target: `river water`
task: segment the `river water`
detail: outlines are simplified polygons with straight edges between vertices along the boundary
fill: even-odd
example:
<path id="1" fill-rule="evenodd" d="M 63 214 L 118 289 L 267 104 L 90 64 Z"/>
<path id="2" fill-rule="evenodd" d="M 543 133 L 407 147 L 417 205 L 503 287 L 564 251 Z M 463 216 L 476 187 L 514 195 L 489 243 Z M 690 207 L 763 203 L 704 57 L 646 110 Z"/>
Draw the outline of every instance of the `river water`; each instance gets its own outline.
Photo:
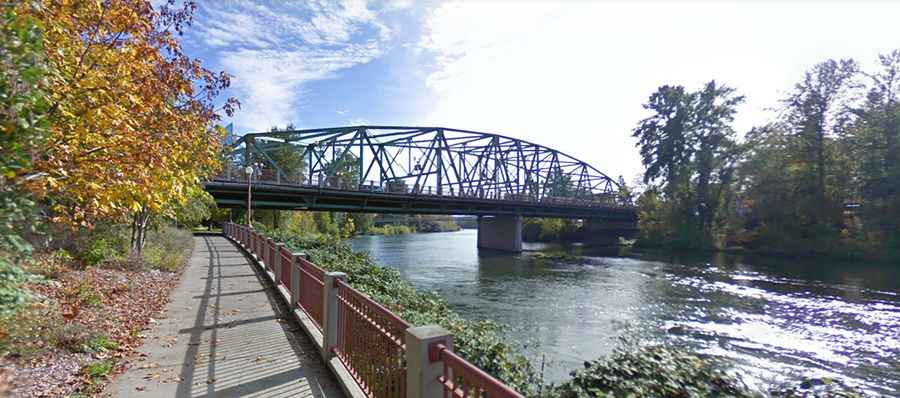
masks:
<path id="1" fill-rule="evenodd" d="M 377 263 L 396 268 L 415 288 L 439 292 L 462 315 L 471 319 L 487 319 L 510 325 L 510 335 L 526 345 L 526 352 L 538 368 L 543 362 L 546 381 L 560 381 L 586 360 L 597 359 L 623 343 L 623 338 L 633 341 L 666 340 L 704 353 L 731 358 L 747 383 L 760 389 L 804 377 L 833 377 L 873 393 L 898 396 L 900 391 L 900 265 L 878 265 L 742 258 L 723 254 L 686 257 L 666 257 L 634 253 L 624 256 L 616 250 L 574 245 L 525 244 L 525 252 L 516 255 L 476 249 L 476 230 L 464 230 L 460 232 L 358 237 L 349 242 L 356 250 L 369 251 Z M 563 252 L 580 256 L 574 261 L 556 261 L 535 258 L 535 251 Z"/>

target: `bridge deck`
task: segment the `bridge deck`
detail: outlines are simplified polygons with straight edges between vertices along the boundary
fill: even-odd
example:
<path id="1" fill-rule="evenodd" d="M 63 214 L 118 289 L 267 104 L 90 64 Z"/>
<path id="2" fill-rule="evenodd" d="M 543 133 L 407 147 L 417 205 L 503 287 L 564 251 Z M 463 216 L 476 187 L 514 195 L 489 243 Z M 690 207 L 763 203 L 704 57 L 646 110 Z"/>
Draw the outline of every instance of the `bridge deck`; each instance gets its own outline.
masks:
<path id="1" fill-rule="evenodd" d="M 611 220 L 635 223 L 637 219 L 635 208 L 614 206 L 588 206 L 581 204 L 555 203 L 551 204 L 509 200 L 430 194 L 406 194 L 323 188 L 305 185 L 254 182 L 252 188 L 252 199 L 254 208 L 288 209 L 330 211 L 370 212 L 385 214 L 442 214 L 465 215 L 513 215 L 531 217 L 552 217 Z M 205 184 L 206 190 L 213 196 L 220 207 L 246 207 L 247 195 L 247 183 L 239 181 L 215 180 Z"/>
<path id="2" fill-rule="evenodd" d="M 265 397 L 339 397 L 344 396 L 323 363 L 316 349 L 274 297 L 269 283 L 257 274 L 244 256 L 231 242 L 220 236 L 194 237 L 195 247 L 189 264 L 166 310 L 167 316 L 159 321 L 147 337 L 145 344 L 139 351 L 145 355 L 106 390 L 114 396 L 129 397 L 197 397 L 201 396 L 232 397 L 244 396 Z"/>

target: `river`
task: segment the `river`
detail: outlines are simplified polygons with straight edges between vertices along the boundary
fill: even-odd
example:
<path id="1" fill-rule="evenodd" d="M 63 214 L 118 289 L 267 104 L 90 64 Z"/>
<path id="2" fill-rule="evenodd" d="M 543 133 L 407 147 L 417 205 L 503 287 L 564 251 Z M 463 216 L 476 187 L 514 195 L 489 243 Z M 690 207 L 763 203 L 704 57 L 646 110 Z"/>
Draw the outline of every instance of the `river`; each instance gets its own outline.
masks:
<path id="1" fill-rule="evenodd" d="M 527 346 L 525 350 L 537 367 L 544 363 L 546 381 L 560 381 L 585 361 L 599 358 L 623 343 L 622 337 L 633 341 L 669 341 L 705 353 L 730 358 L 749 385 L 762 389 L 804 376 L 837 378 L 872 393 L 898 396 L 900 384 L 900 265 L 876 265 L 765 259 L 743 259 L 739 256 L 717 254 L 681 257 L 667 257 L 633 253 L 623 256 L 616 250 L 577 245 L 525 244 L 525 252 L 516 254 L 477 250 L 475 229 L 460 232 L 358 237 L 350 241 L 355 250 L 368 251 L 379 264 L 396 268 L 406 280 L 419 289 L 439 292 L 465 318 L 494 320 L 510 326 L 510 335 Z M 535 250 L 564 252 L 579 256 L 576 261 L 557 261 L 534 258 Z"/>

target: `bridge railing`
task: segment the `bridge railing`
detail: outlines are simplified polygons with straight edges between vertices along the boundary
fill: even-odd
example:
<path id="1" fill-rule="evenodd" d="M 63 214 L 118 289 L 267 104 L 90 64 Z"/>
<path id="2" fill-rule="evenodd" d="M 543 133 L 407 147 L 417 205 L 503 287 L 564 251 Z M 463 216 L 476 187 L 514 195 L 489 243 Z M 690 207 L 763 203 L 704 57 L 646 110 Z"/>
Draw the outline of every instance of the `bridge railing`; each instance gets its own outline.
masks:
<path id="1" fill-rule="evenodd" d="M 215 180 L 243 183 L 269 184 L 319 189 L 327 189 L 358 192 L 411 195 L 419 196 L 490 200 L 517 203 L 570 206 L 596 208 L 634 208 L 631 200 L 614 193 L 584 193 L 579 196 L 560 196 L 546 195 L 538 196 L 525 193 L 506 193 L 493 189 L 478 190 L 474 189 L 460 191 L 453 186 L 445 185 L 440 189 L 435 185 L 412 186 L 405 184 L 397 184 L 393 181 L 365 181 L 355 184 L 337 176 L 327 177 L 287 177 L 266 168 L 254 173 L 252 180 L 248 178 L 247 173 L 235 165 L 230 165 Z"/>
<path id="2" fill-rule="evenodd" d="M 223 227 L 224 235 L 244 248 L 262 267 L 277 285 L 287 293 L 281 295 L 293 308 L 301 311 L 309 319 L 310 327 L 301 317 L 300 322 L 304 330 L 318 346 L 326 362 L 335 357 L 346 372 L 334 372 L 341 383 L 350 383 L 368 398 L 394 398 L 442 396 L 484 398 L 521 398 L 521 395 L 456 354 L 452 350 L 452 335 L 436 326 L 415 327 L 347 283 L 343 273 L 329 273 L 305 259 L 303 253 L 292 253 L 285 247 L 251 228 L 226 222 Z M 345 380 L 343 374 L 350 374 L 350 380 Z"/>

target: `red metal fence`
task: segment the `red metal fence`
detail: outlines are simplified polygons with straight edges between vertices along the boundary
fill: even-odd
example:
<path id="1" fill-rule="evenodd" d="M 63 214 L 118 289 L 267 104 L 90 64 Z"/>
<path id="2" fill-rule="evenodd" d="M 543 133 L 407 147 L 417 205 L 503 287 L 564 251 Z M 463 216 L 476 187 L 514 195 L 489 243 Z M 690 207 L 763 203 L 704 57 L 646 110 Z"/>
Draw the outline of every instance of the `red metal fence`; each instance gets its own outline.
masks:
<path id="1" fill-rule="evenodd" d="M 404 336 L 405 330 L 411 326 L 399 317 L 342 281 L 336 280 L 338 304 L 337 345 L 334 350 L 336 355 L 345 366 L 367 396 L 383 398 L 389 397 L 406 398 L 406 369 Z"/>
<path id="2" fill-rule="evenodd" d="M 324 270 L 302 258 L 297 258 L 300 274 L 300 291 L 298 304 L 312 319 L 317 327 L 322 331 L 323 319 Z"/>
<path id="3" fill-rule="evenodd" d="M 522 398 L 522 396 L 501 382 L 454 353 L 441 344 L 435 344 L 429 348 L 429 360 L 432 362 L 443 361 L 443 373 L 437 380 L 444 386 L 444 398 L 451 397 L 465 398 L 498 397 Z"/>
<path id="4" fill-rule="evenodd" d="M 405 332 L 411 325 L 390 311 L 338 278 L 334 287 L 337 297 L 337 342 L 334 353 L 366 395 L 373 398 L 404 398 L 407 394 L 407 366 Z M 316 327 L 323 329 L 325 271 L 302 257 L 296 256 L 284 247 L 279 248 L 274 241 L 247 227 L 229 223 L 223 227 L 226 235 L 244 245 L 251 254 L 256 254 L 269 270 L 276 271 L 275 261 L 280 261 L 280 282 L 291 292 L 292 267 L 295 262 L 299 273 L 300 288 L 298 306 L 309 315 Z M 518 393 L 454 353 L 442 344 L 436 344 L 428 348 L 428 360 L 433 363 L 439 361 L 443 362 L 443 374 L 436 379 L 444 388 L 444 397 L 471 398 L 523 398 Z"/>
<path id="5" fill-rule="evenodd" d="M 289 292 L 293 293 L 292 289 L 291 274 L 291 268 L 294 256 L 292 252 L 285 247 L 283 245 L 278 252 L 277 258 L 280 263 L 280 272 L 279 279 Z"/>

